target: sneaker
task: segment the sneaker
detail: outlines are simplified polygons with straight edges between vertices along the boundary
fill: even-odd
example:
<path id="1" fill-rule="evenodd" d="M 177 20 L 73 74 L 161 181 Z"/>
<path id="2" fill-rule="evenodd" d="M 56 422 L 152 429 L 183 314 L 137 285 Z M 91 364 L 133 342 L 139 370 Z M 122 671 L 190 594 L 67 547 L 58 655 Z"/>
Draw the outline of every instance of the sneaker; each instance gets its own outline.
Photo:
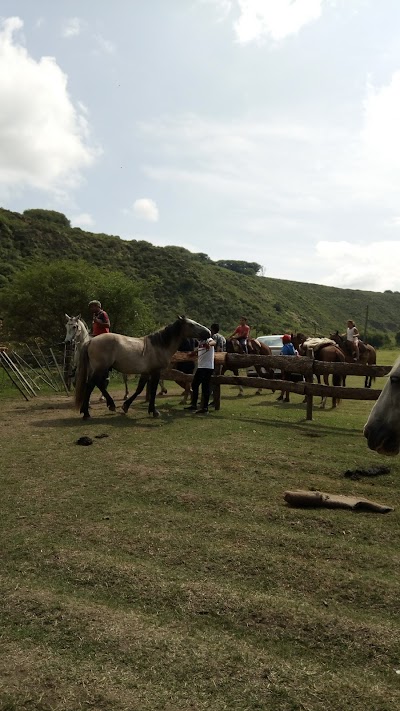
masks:
<path id="1" fill-rule="evenodd" d="M 192 411 L 196 411 L 197 410 L 197 406 L 191 405 L 189 406 L 184 407 L 184 410 Z"/>
<path id="2" fill-rule="evenodd" d="M 208 415 L 209 413 L 208 409 L 200 409 L 196 411 L 195 414 L 200 415 Z"/>

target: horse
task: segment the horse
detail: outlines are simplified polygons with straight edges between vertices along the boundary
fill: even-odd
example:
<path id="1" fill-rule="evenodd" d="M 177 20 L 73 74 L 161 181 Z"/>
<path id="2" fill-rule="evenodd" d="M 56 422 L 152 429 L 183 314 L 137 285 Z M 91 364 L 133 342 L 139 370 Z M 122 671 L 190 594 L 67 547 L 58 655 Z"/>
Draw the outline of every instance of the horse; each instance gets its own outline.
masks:
<path id="1" fill-rule="evenodd" d="M 67 314 L 65 314 L 66 320 L 66 336 L 64 340 L 64 344 L 71 343 L 74 345 L 73 363 L 73 368 L 74 384 L 79 360 L 80 353 L 83 345 L 89 342 L 91 338 L 89 332 L 87 325 L 80 315 L 76 317 L 71 317 Z M 128 398 L 129 393 L 128 384 L 128 376 L 124 372 L 122 375 L 123 382 L 125 387 L 124 400 Z M 164 385 L 164 381 L 161 379 L 159 384 L 160 390 L 160 395 L 168 394 Z M 105 399 L 102 395 L 99 400 L 102 401 Z"/>
<path id="2" fill-rule="evenodd" d="M 248 354 L 263 355 L 272 355 L 272 351 L 268 345 L 262 343 L 256 339 L 248 339 L 247 346 L 247 350 Z M 227 339 L 226 344 L 226 353 L 232 353 L 245 354 L 245 350 L 244 348 L 237 339 Z M 262 366 L 256 365 L 254 367 L 258 376 L 258 377 L 274 379 L 274 371 L 272 368 L 267 370 Z M 221 371 L 221 375 L 224 375 L 229 369 L 237 378 L 239 375 L 239 369 L 230 367 L 223 365 Z M 243 385 L 238 385 L 239 389 L 238 396 L 243 396 Z M 262 387 L 256 391 L 255 395 L 261 395 L 263 390 Z"/>
<path id="3" fill-rule="evenodd" d="M 71 343 L 74 345 L 73 363 L 73 374 L 76 379 L 76 372 L 78 367 L 80 354 L 83 346 L 91 340 L 90 334 L 86 324 L 79 314 L 77 317 L 71 317 L 67 314 L 65 314 L 66 320 L 66 336 L 64 340 L 64 344 Z M 125 388 L 124 401 L 128 398 L 129 393 L 128 386 L 128 378 L 126 374 L 122 375 Z M 102 395 L 100 399 L 101 401 L 104 399 Z"/>
<path id="4" fill-rule="evenodd" d="M 183 338 L 196 338 L 200 340 L 211 337 L 208 328 L 184 316 L 180 316 L 175 322 L 156 332 L 141 338 L 135 338 L 113 333 L 101 334 L 83 346 L 80 357 L 75 395 L 75 402 L 85 420 L 89 417 L 89 399 L 94 387 L 98 386 L 106 400 L 108 408 L 112 411 L 116 410 L 114 401 L 107 391 L 107 376 L 111 367 L 122 373 L 136 373 L 140 375 L 139 382 L 135 392 L 123 403 L 122 410 L 127 413 L 131 404 L 142 391 L 149 380 L 150 386 L 150 398 L 147 412 L 157 418 L 160 414 L 155 406 L 156 393 L 161 370 L 167 368 L 172 357 Z"/>
<path id="5" fill-rule="evenodd" d="M 389 373 L 388 379 L 379 397 L 373 407 L 363 430 L 363 433 L 367 440 L 369 449 L 377 451 L 380 454 L 391 456 L 398 455 L 400 450 L 400 356 Z"/>
<path id="6" fill-rule="evenodd" d="M 374 347 L 359 340 L 359 362 L 363 364 L 374 365 L 376 364 L 376 351 Z M 354 363 L 354 356 L 351 349 L 351 345 L 345 336 L 342 335 L 337 331 L 330 335 L 330 339 L 334 340 L 339 346 L 344 353 L 346 362 Z M 364 387 L 371 388 L 372 383 L 376 377 L 367 375 L 365 377 Z"/>
<path id="7" fill-rule="evenodd" d="M 313 357 L 317 360 L 324 362 L 345 362 L 345 355 L 341 349 L 336 345 L 329 343 L 329 339 L 317 339 L 322 341 L 326 340 L 327 344 L 323 344 L 317 349 L 312 349 Z M 292 334 L 292 341 L 294 345 L 298 350 L 300 355 L 306 355 L 309 350 L 307 347 L 307 340 L 311 340 L 301 333 Z M 332 378 L 332 385 L 337 386 L 344 385 L 345 379 L 343 375 L 337 373 L 333 373 Z M 326 405 L 327 396 L 322 396 L 321 401 L 320 408 L 324 409 Z M 340 403 L 340 399 L 336 398 L 332 398 L 332 408 L 334 408 Z M 329 374 L 323 374 L 324 385 L 329 385 Z M 316 376 L 319 383 L 320 383 L 320 376 Z"/>

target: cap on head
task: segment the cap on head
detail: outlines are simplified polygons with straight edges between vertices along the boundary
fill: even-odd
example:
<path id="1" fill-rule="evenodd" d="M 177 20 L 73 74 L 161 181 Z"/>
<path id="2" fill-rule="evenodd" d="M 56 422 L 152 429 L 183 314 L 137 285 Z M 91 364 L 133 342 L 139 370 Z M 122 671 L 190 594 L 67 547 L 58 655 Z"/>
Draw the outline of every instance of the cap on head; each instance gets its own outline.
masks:
<path id="1" fill-rule="evenodd" d="M 288 334 L 284 334 L 282 337 L 282 342 L 285 343 L 290 343 L 291 341 L 291 336 Z"/>
<path id="2" fill-rule="evenodd" d="M 90 301 L 88 305 L 89 307 L 94 305 L 100 307 L 101 309 L 101 302 L 97 300 L 93 300 L 91 301 Z"/>

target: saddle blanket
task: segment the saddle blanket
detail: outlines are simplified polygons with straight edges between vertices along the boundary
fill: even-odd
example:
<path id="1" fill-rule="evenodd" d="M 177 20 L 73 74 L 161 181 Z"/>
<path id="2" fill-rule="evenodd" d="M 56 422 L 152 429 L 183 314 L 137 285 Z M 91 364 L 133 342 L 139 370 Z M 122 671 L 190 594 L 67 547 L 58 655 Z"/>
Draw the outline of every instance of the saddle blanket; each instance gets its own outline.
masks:
<path id="1" fill-rule="evenodd" d="M 332 345 L 336 346 L 337 344 L 333 340 L 326 338 L 322 338 L 310 337 L 303 342 L 302 346 L 306 349 L 310 349 L 314 350 L 314 352 L 325 346 Z"/>

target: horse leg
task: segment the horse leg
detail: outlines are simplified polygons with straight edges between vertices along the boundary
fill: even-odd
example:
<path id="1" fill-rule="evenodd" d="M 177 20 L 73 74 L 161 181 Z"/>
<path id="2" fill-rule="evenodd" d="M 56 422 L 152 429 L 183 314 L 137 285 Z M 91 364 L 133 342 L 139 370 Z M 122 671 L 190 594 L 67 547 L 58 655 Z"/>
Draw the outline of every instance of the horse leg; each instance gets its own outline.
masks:
<path id="1" fill-rule="evenodd" d="M 90 397 L 94 388 L 96 385 L 96 378 L 93 374 L 86 383 L 83 401 L 80 409 L 80 413 L 83 414 L 83 419 L 90 419 L 89 406 Z"/>
<path id="2" fill-rule="evenodd" d="M 238 385 L 239 390 L 238 395 L 238 397 L 242 397 L 244 394 L 244 390 L 242 385 Z M 232 369 L 233 374 L 237 377 L 239 376 L 239 370 L 237 369 Z"/>
<path id="3" fill-rule="evenodd" d="M 320 409 L 325 409 L 327 398 L 327 396 L 326 395 L 322 395 L 321 398 Z M 327 385 L 329 384 L 329 377 L 328 375 L 324 375 L 323 378 L 324 380 L 324 384 Z"/>
<path id="4" fill-rule="evenodd" d="M 262 367 L 261 369 L 259 366 L 255 368 L 257 375 L 257 377 L 261 378 L 265 377 L 262 371 Z M 258 388 L 256 391 L 255 395 L 261 395 L 263 394 L 263 390 L 262 388 Z"/>
<path id="5" fill-rule="evenodd" d="M 159 370 L 150 375 L 150 400 L 148 408 L 148 413 L 153 415 L 153 417 L 160 417 L 160 412 L 156 409 L 155 405 L 155 401 L 157 392 L 157 388 L 159 383 L 160 375 Z"/>
<path id="6" fill-rule="evenodd" d="M 160 391 L 160 395 L 166 395 L 168 391 L 167 390 L 165 387 L 164 382 L 164 380 L 160 379 L 159 383 Z"/>
<path id="7" fill-rule="evenodd" d="M 124 401 L 128 399 L 129 392 L 128 385 L 128 377 L 126 373 L 122 374 L 123 380 L 125 387 Z"/>
<path id="8" fill-rule="evenodd" d="M 105 379 L 104 377 L 104 382 L 105 388 L 108 387 L 110 381 L 109 372 L 108 370 Z M 107 401 L 107 405 L 108 407 L 108 403 L 107 399 L 104 394 L 101 394 L 100 399 L 99 397 L 99 402 Z M 98 386 L 100 390 L 101 390 L 100 386 Z"/>
<path id="9" fill-rule="evenodd" d="M 128 412 L 129 408 L 132 403 L 136 398 L 143 390 L 147 383 L 149 378 L 149 374 L 142 374 L 139 379 L 139 381 L 136 390 L 131 397 L 130 397 L 124 402 L 122 406 L 122 410 L 126 413 Z"/>
<path id="10" fill-rule="evenodd" d="M 191 384 L 190 382 L 186 382 L 184 385 L 184 390 L 183 394 L 182 399 L 180 402 L 180 404 L 186 405 L 187 403 L 188 397 L 190 396 Z"/>
<path id="11" fill-rule="evenodd" d="M 107 377 L 108 373 L 106 373 L 103 379 L 98 379 L 98 382 L 96 383 L 102 394 L 103 399 L 106 401 L 108 409 L 113 412 L 117 411 L 116 410 L 115 403 L 113 399 L 109 393 L 108 394 L 107 387 L 109 382 L 109 378 Z"/>

